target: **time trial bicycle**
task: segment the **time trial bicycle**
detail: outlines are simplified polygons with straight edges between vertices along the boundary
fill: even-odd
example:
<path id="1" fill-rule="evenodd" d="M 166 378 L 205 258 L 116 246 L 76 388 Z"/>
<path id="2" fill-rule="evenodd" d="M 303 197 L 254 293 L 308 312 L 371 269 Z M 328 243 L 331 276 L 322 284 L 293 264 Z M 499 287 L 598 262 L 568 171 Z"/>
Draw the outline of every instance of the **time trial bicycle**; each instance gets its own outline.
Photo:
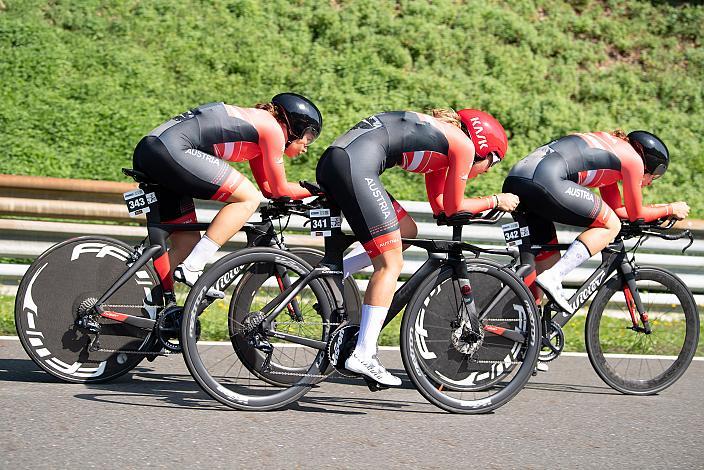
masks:
<path id="1" fill-rule="evenodd" d="M 549 362 L 557 358 L 564 349 L 565 343 L 563 328 L 588 301 L 593 296 L 586 318 L 585 329 L 585 344 L 588 357 L 595 371 L 603 381 L 616 390 L 626 394 L 645 395 L 657 393 L 675 383 L 687 369 L 697 349 L 700 327 L 699 313 L 693 294 L 682 280 L 672 272 L 659 267 L 638 264 L 635 254 L 649 236 L 671 241 L 689 237 L 690 243 L 682 249 L 683 254 L 693 242 L 693 236 L 689 230 L 671 234 L 675 221 L 662 219 L 647 223 L 640 220 L 634 222 L 624 221 L 620 233 L 601 253 L 602 262 L 582 285 L 578 287 L 569 301 L 574 313 L 564 312 L 555 302 L 549 301 L 542 310 L 542 348 L 539 361 Z M 532 245 L 525 214 L 517 211 L 514 215 L 515 222 L 504 226 L 505 237 L 509 244 L 517 245 L 520 253 L 520 266 L 516 260 L 515 269 L 530 284 L 535 278 L 535 254 L 543 250 L 566 250 L 569 245 L 563 244 Z M 631 249 L 627 249 L 624 240 L 638 239 Z"/>
<path id="2" fill-rule="evenodd" d="M 215 399 L 233 408 L 247 410 L 269 410 L 282 407 L 300 398 L 320 380 L 330 364 L 342 375 L 355 376 L 343 366 L 355 343 L 359 327 L 349 319 L 343 294 L 342 254 L 355 238 L 340 231 L 340 213 L 313 184 L 302 182 L 318 199 L 309 205 L 309 216 L 325 236 L 325 256 L 319 265 L 312 268 L 294 253 L 268 247 L 247 248 L 220 259 L 193 286 L 185 303 L 182 334 L 184 358 L 191 373 L 203 389 Z M 536 306 L 526 286 L 513 271 L 493 261 L 478 258 L 479 254 L 513 255 L 506 249 L 486 249 L 461 241 L 463 226 L 475 223 L 494 223 L 501 214 L 495 213 L 482 222 L 469 213 L 440 218 L 438 223 L 454 227 L 452 240 L 404 239 L 403 242 L 426 250 L 429 258 L 394 295 L 387 322 L 405 308 L 401 329 L 401 354 L 408 376 L 422 395 L 432 403 L 445 410 L 460 413 L 484 413 L 502 406 L 518 393 L 530 378 L 535 367 L 540 346 L 540 322 Z M 198 324 L 206 318 L 219 318 L 218 329 L 225 332 L 231 341 L 245 341 L 266 353 L 266 344 L 277 340 L 291 350 L 303 347 L 315 349 L 318 354 L 306 372 L 289 372 L 295 380 L 283 386 L 254 380 L 225 343 L 218 345 L 199 341 Z M 244 316 L 235 316 L 231 308 L 218 308 L 217 304 L 234 298 L 241 278 L 252 273 L 285 272 L 292 282 L 285 290 L 272 286 L 269 301 L 250 305 Z M 322 318 L 331 318 L 329 323 L 314 325 L 315 335 L 304 336 L 280 331 L 277 320 L 288 304 L 303 289 L 309 289 L 315 297 L 314 307 Z M 214 287 L 226 293 L 223 299 L 204 303 L 208 291 Z M 383 386 L 365 377 L 370 390 L 380 390 Z M 266 360 L 261 363 L 261 373 L 269 373 L 270 363 Z M 226 318 L 218 316 L 218 310 L 231 312 Z"/>
<path id="3" fill-rule="evenodd" d="M 145 212 L 147 217 L 147 237 L 135 248 L 121 241 L 103 236 L 87 236 L 70 239 L 53 246 L 35 259 L 20 283 L 15 304 L 15 325 L 22 345 L 29 356 L 38 366 L 55 377 L 68 382 L 92 383 L 109 381 L 131 370 L 145 358 L 152 360 L 158 356 L 181 352 L 180 329 L 182 307 L 177 304 L 172 282 L 166 281 L 169 271 L 166 239 L 174 231 L 204 231 L 209 224 L 160 223 L 157 185 L 144 174 L 129 168 L 122 171 L 139 182 L 139 189 L 126 194 L 127 208 L 134 213 Z M 296 356 L 274 344 L 253 346 L 238 339 L 229 346 L 257 379 L 280 385 L 286 384 L 290 376 L 276 373 L 307 370 L 314 355 L 302 348 Z M 276 231 L 274 220 L 289 216 L 301 202 L 278 199 L 260 208 L 261 221 L 248 223 L 242 230 L 246 233 L 248 246 L 270 246 L 286 250 L 282 230 Z M 310 292 L 304 290 L 291 300 L 278 319 L 282 329 L 307 337 L 316 332 L 301 325 L 330 322 L 309 305 Z M 236 302 L 231 304 L 245 307 L 256 300 L 261 286 L 272 282 L 281 289 L 291 284 L 285 273 L 271 272 L 266 276 L 252 275 L 239 278 Z M 356 285 L 350 282 L 343 293 L 354 317 L 359 315 L 361 299 Z M 308 265 L 317 263 L 322 257 L 321 251 L 305 248 L 289 248 Z M 203 301 L 212 302 L 223 294 L 215 288 Z M 219 312 L 224 316 L 241 314 L 233 308 L 232 312 Z M 264 373 L 259 365 L 265 358 L 268 366 Z"/>

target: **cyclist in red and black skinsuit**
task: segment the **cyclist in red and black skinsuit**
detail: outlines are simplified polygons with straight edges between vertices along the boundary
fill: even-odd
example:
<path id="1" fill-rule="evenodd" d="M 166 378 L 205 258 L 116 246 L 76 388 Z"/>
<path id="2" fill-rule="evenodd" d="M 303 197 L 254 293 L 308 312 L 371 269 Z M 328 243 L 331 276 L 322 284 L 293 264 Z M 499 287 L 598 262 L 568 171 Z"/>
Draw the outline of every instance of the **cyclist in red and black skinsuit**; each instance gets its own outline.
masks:
<path id="1" fill-rule="evenodd" d="M 649 221 L 668 216 L 683 219 L 688 215 L 689 207 L 685 202 L 643 206 L 641 188 L 649 185 L 664 173 L 669 163 L 669 152 L 663 142 L 654 135 L 644 131 L 634 131 L 627 135 L 620 130 L 612 134 L 604 132 L 580 133 L 560 138 L 537 149 L 514 166 L 504 182 L 503 189 L 518 195 L 521 201 L 519 210 L 526 213 L 532 242 L 538 244 L 557 244 L 554 222 L 588 228 L 575 240 L 561 259 L 558 251 L 544 251 L 536 255 L 536 266 L 539 274 L 535 280 L 566 312 L 573 312 L 562 291 L 561 283 L 564 276 L 593 255 L 598 253 L 614 239 L 621 227 L 620 219 Z M 533 292 L 538 302 L 543 293 L 531 282 Z M 599 188 L 601 197 L 584 188 Z M 619 181 L 623 187 L 623 198 L 618 185 Z"/>
<path id="2" fill-rule="evenodd" d="M 504 157 L 507 149 L 506 134 L 497 120 L 482 111 L 466 109 L 460 111 L 438 110 L 433 113 L 436 117 L 420 113 L 400 111 L 377 114 L 362 121 L 334 142 L 322 155 L 316 170 L 317 181 L 333 202 L 338 205 L 365 250 L 361 253 L 352 253 L 346 257 L 344 269 L 347 274 L 372 263 L 374 271 L 365 294 L 358 340 L 354 351 L 346 363 L 346 368 L 368 376 L 385 385 L 399 385 L 402 381 L 386 371 L 376 357 L 377 341 L 403 264 L 401 237 L 415 237 L 417 231 L 415 223 L 383 187 L 379 177 L 388 168 L 399 166 L 405 170 L 424 174 L 429 201 L 435 215 L 444 211 L 448 217 L 462 211 L 475 213 L 496 207 L 511 211 L 519 202 L 512 193 L 473 198 L 463 197 L 467 180 L 485 172 Z"/>
<path id="3" fill-rule="evenodd" d="M 248 162 L 257 184 L 266 197 L 289 197 L 300 200 L 311 194 L 296 184 L 287 182 L 283 162 L 283 154 L 293 157 L 306 152 L 307 146 L 317 138 L 322 128 L 322 116 L 313 103 L 298 94 L 284 93 L 275 96 L 270 103 L 259 105 L 254 108 L 241 108 L 220 102 L 203 105 L 177 116 L 158 127 L 140 141 L 134 152 L 133 161 L 134 168 L 147 174 L 162 187 L 157 196 L 162 221 L 173 223 L 194 223 L 196 219 L 193 198 L 217 200 L 228 203 L 218 212 L 202 239 L 197 232 L 175 232 L 170 236 L 171 250 L 155 262 L 158 273 L 167 288 L 172 288 L 172 273 L 177 280 L 193 285 L 209 260 L 221 246 L 239 230 L 259 206 L 261 195 L 247 178 L 230 166 L 228 162 Z"/>

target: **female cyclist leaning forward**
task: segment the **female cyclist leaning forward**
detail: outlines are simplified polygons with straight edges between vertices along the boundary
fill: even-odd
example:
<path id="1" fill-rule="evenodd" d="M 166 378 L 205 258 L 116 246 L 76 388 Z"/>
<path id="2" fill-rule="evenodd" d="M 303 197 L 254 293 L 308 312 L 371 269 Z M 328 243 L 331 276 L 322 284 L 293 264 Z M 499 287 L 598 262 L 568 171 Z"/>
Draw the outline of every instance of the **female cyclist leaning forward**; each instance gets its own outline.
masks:
<path id="1" fill-rule="evenodd" d="M 175 223 L 196 223 L 196 218 L 193 198 L 218 200 L 227 203 L 217 214 L 203 237 L 196 232 L 175 232 L 170 236 L 171 247 L 167 255 L 156 260 L 155 266 L 161 278 L 171 282 L 173 278 L 192 286 L 203 271 L 205 265 L 215 252 L 241 228 L 258 207 L 261 196 L 252 183 L 227 163 L 248 161 L 253 175 L 265 197 L 289 197 L 300 200 L 310 193 L 298 185 L 287 181 L 283 164 L 283 154 L 293 158 L 307 151 L 307 146 L 317 138 L 322 128 L 322 117 L 316 106 L 305 97 L 292 93 L 283 93 L 275 96 L 270 103 L 259 104 L 252 108 L 241 108 L 220 102 L 203 105 L 177 116 L 158 127 L 140 141 L 134 152 L 133 160 L 134 168 L 145 173 L 164 187 L 157 195 L 162 222 Z"/>
<path id="2" fill-rule="evenodd" d="M 363 247 L 345 256 L 344 269 L 346 275 L 372 264 L 374 271 L 365 294 L 359 335 L 355 349 L 346 362 L 347 369 L 366 375 L 384 385 L 400 385 L 401 380 L 388 372 L 379 362 L 376 356 L 378 337 L 384 322 L 403 263 L 401 237 L 414 238 L 417 232 L 416 223 L 385 190 L 378 177 L 387 169 L 397 165 L 408 171 L 425 174 L 426 190 L 434 215 L 444 212 L 449 216 L 464 211 L 475 213 L 496 207 L 509 211 L 517 207 L 518 199 L 514 194 L 500 194 L 476 198 L 463 198 L 467 180 L 485 172 L 504 158 L 508 143 L 503 127 L 489 114 L 474 109 L 465 109 L 456 113 L 450 110 L 433 110 L 433 116 L 412 112 L 397 111 L 378 114 L 363 120 L 335 141 L 322 155 L 316 170 L 317 181 L 332 201 L 339 207 Z"/>
<path id="3" fill-rule="evenodd" d="M 627 135 L 622 131 L 579 133 L 557 139 L 537 149 L 514 166 L 504 182 L 503 190 L 519 195 L 521 202 L 519 210 L 526 213 L 532 244 L 557 244 L 554 222 L 589 228 L 580 234 L 561 258 L 558 251 L 547 251 L 536 254 L 536 267 L 539 274 L 530 286 L 538 304 L 544 289 L 565 312 L 572 313 L 572 309 L 563 293 L 561 283 L 566 274 L 603 249 L 615 238 L 621 227 L 620 219 L 651 221 L 666 216 L 682 219 L 688 215 L 689 206 L 684 202 L 643 206 L 641 188 L 647 186 L 665 173 L 669 163 L 669 150 L 658 137 L 646 131 L 634 131 Z M 584 188 L 599 188 L 601 198 Z M 623 187 L 623 202 L 618 185 L 620 180 Z"/>

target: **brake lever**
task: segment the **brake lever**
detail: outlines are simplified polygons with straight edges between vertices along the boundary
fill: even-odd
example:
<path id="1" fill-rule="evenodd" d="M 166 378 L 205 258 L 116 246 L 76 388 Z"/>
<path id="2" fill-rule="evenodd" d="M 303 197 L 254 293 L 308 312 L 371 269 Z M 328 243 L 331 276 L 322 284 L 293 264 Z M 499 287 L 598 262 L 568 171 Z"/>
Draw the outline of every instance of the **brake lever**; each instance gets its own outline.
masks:
<path id="1" fill-rule="evenodd" d="M 691 231 L 691 230 L 688 229 L 684 231 L 687 233 L 687 237 L 689 238 L 689 243 L 682 249 L 682 253 L 684 254 L 686 250 L 692 246 L 694 242 L 694 237 Z"/>

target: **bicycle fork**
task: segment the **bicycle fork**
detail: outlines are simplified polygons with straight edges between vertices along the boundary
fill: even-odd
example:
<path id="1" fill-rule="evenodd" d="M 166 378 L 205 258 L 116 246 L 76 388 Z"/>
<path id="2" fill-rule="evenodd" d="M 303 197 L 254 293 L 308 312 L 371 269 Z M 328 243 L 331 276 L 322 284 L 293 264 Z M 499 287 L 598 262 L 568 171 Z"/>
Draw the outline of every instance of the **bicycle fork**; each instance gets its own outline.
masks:
<path id="1" fill-rule="evenodd" d="M 481 347 L 484 337 L 484 330 L 478 316 L 467 269 L 466 264 L 462 255 L 452 254 L 449 259 L 452 264 L 453 268 L 459 287 L 462 300 L 462 308 L 460 308 L 459 315 L 456 321 L 451 324 L 453 328 L 451 335 L 451 342 L 458 351 L 464 354 L 472 355 Z"/>
<path id="2" fill-rule="evenodd" d="M 636 285 L 634 269 L 631 264 L 624 260 L 620 267 L 621 274 L 623 279 L 623 284 L 622 288 L 626 300 L 626 304 L 631 318 L 632 326 L 628 328 L 634 331 L 648 334 L 652 333 L 652 331 L 647 313 L 641 299 Z M 639 326 L 639 321 L 643 326 Z"/>

